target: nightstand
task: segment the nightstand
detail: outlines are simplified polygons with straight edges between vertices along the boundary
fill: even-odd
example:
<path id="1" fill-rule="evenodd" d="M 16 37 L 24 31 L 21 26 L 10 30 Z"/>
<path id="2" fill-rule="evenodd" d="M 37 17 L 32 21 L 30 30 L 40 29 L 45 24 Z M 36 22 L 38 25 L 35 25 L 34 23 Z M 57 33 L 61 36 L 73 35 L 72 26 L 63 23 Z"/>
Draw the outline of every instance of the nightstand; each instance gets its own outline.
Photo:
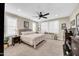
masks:
<path id="1" fill-rule="evenodd" d="M 20 45 L 21 41 L 20 36 L 19 36 L 15 35 L 17 36 L 12 37 L 12 44 L 14 47 L 15 43 L 19 43 Z"/>

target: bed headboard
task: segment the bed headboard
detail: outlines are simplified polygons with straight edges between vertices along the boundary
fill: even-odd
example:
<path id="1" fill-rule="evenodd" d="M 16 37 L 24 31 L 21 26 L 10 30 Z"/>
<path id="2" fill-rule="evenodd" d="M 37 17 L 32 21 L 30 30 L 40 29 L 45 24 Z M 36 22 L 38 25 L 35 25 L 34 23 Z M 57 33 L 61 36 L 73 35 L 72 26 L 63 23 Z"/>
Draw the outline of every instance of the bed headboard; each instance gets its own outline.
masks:
<path id="1" fill-rule="evenodd" d="M 21 35 L 21 32 L 29 31 L 33 31 L 30 29 L 20 29 L 19 31 L 19 35 Z"/>

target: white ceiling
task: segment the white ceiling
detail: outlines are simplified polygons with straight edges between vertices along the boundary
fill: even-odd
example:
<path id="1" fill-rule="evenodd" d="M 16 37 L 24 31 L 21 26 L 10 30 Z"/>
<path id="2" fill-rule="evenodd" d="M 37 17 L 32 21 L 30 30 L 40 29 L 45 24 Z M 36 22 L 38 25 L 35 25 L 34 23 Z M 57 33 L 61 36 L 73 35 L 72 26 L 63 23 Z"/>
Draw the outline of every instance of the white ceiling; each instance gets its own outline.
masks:
<path id="1" fill-rule="evenodd" d="M 20 16 L 22 16 L 28 18 L 32 20 L 38 21 L 42 20 L 42 21 L 46 20 L 55 19 L 56 18 L 69 16 L 72 12 L 77 6 L 79 4 L 75 3 L 6 3 L 5 6 L 5 10 L 6 12 L 10 12 L 14 14 L 16 14 Z M 47 16 L 49 18 L 47 19 L 40 19 L 40 20 L 34 16 L 37 16 L 37 12 L 40 12 L 41 10 L 44 14 L 45 13 L 49 12 L 51 14 Z"/>

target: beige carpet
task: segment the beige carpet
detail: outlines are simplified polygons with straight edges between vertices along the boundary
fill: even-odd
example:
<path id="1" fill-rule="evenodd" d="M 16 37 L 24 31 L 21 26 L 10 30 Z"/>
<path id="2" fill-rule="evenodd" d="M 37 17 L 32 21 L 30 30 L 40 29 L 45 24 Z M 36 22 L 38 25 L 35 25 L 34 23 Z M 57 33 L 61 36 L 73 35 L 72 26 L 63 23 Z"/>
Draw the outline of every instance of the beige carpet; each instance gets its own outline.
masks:
<path id="1" fill-rule="evenodd" d="M 63 46 L 63 41 L 53 40 L 47 40 L 43 42 L 36 48 L 38 49 L 34 49 L 34 48 L 22 43 L 20 44 L 16 44 L 15 46 L 11 46 L 5 49 L 4 50 L 4 55 L 7 56 L 62 56 L 63 54 L 63 49 L 62 44 Z"/>

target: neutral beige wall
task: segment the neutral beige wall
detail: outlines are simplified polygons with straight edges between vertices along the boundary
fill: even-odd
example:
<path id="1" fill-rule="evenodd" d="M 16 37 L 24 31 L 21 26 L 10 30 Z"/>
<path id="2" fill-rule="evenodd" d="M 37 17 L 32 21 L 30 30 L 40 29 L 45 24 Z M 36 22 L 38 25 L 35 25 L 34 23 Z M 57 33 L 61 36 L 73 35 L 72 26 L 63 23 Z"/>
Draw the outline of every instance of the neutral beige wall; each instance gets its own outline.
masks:
<path id="1" fill-rule="evenodd" d="M 19 16 L 8 12 L 6 12 L 6 15 L 9 15 L 13 17 L 17 18 L 17 29 L 24 29 L 24 21 L 30 22 L 29 23 L 29 29 L 32 29 L 32 22 L 34 22 L 29 19 L 22 17 Z"/>
<path id="2" fill-rule="evenodd" d="M 59 24 L 60 22 L 59 27 L 59 34 L 58 35 L 60 40 L 64 40 L 64 30 L 62 30 L 61 25 L 61 24 L 66 23 L 67 29 L 71 27 L 70 26 L 69 17 L 67 17 L 59 19 Z"/>
<path id="3" fill-rule="evenodd" d="M 24 21 L 30 22 L 29 23 L 29 29 L 33 29 L 33 26 L 32 28 L 33 25 L 32 24 L 34 23 L 32 22 L 36 22 L 29 19 L 22 17 L 19 16 L 8 12 L 4 13 L 7 14 L 4 16 L 9 15 L 16 18 L 17 20 L 17 26 L 16 24 L 17 28 L 17 32 L 16 32 L 18 35 L 18 30 L 21 29 L 25 29 L 24 26 Z M 5 19 L 6 19 L 6 18 L 5 17 Z"/>
<path id="4" fill-rule="evenodd" d="M 75 26 L 73 27 L 76 27 L 76 16 L 79 12 L 79 3 L 78 6 L 75 8 L 70 16 L 70 22 L 75 19 Z"/>
<path id="5" fill-rule="evenodd" d="M 17 28 L 20 29 L 26 29 L 28 28 L 24 28 L 24 21 L 30 22 L 29 23 L 29 29 L 32 29 L 32 21 L 28 20 L 30 19 L 21 18 L 23 17 L 18 17 L 17 24 Z"/>
<path id="6" fill-rule="evenodd" d="M 61 18 L 53 19 L 46 21 L 45 22 L 58 21 L 59 21 L 59 33 L 58 34 L 56 33 L 58 37 L 59 40 L 63 40 L 63 36 L 64 30 L 61 29 L 61 24 L 66 23 L 67 28 L 70 28 L 69 19 L 69 17 L 63 17 Z"/>
<path id="7" fill-rule="evenodd" d="M 60 27 L 60 31 L 59 36 L 62 41 L 63 37 L 63 30 L 61 30 L 61 25 L 62 23 L 66 23 L 67 28 L 69 29 L 71 26 L 70 25 L 71 21 L 75 19 L 75 26 L 73 27 L 76 27 L 76 16 L 79 12 L 79 3 L 78 6 L 74 9 L 72 13 L 69 17 L 63 18 L 60 20 L 59 19 Z"/>
<path id="8" fill-rule="evenodd" d="M 64 29 L 63 31 L 61 27 L 63 26 L 61 24 L 65 23 L 68 30 L 70 27 L 70 22 L 68 21 L 70 21 L 69 17 L 64 17 L 60 18 L 54 19 L 59 21 L 59 33 L 57 35 L 59 40 L 64 40 Z"/>

